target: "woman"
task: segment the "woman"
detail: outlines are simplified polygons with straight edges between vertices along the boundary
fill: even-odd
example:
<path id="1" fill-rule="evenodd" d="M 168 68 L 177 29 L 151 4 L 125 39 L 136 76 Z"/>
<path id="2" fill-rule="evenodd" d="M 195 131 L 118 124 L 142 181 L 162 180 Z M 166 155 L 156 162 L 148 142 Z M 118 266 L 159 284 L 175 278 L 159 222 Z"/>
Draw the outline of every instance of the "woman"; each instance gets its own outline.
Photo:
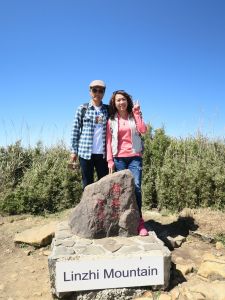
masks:
<path id="1" fill-rule="evenodd" d="M 107 125 L 107 134 L 106 138 L 107 142 L 107 158 L 109 173 L 111 173 L 115 170 L 120 171 L 125 169 L 129 169 L 133 175 L 135 183 L 135 193 L 140 215 L 140 222 L 138 228 L 138 234 L 142 236 L 148 235 L 148 232 L 144 226 L 144 222 L 141 211 L 142 205 L 141 185 L 142 175 L 142 156 L 143 146 L 141 138 L 141 134 L 146 133 L 147 128 L 142 118 L 139 104 L 137 103 L 133 105 L 132 97 L 122 89 L 114 92 L 110 100 L 109 107 L 109 119 Z"/>

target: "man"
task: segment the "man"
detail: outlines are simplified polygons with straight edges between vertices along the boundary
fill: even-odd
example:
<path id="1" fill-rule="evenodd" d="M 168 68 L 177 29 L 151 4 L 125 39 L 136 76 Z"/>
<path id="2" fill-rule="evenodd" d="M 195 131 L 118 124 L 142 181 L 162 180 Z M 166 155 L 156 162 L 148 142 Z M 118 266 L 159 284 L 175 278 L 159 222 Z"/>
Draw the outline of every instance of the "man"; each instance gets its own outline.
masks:
<path id="1" fill-rule="evenodd" d="M 94 183 L 94 168 L 96 171 L 98 180 L 108 174 L 108 168 L 106 160 L 106 127 L 108 116 L 108 106 L 103 104 L 102 101 L 106 87 L 104 81 L 100 80 L 93 80 L 89 86 L 91 99 L 89 103 L 80 105 L 75 114 L 72 132 L 71 147 L 72 151 L 71 156 L 71 161 L 75 162 L 78 156 L 81 169 L 83 185 L 83 189 L 89 184 Z"/>

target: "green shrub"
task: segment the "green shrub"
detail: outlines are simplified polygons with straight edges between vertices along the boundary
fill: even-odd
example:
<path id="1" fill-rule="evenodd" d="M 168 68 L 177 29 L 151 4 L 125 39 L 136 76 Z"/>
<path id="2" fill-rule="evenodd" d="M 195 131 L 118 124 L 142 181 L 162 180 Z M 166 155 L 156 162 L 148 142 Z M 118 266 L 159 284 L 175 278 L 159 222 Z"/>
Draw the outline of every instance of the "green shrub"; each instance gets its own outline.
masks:
<path id="1" fill-rule="evenodd" d="M 20 183 L 26 170 L 30 168 L 32 163 L 32 151 L 23 149 L 21 145 L 20 140 L 13 145 L 10 145 L 6 148 L 1 147 L 0 150 L 0 195 L 5 189 L 6 188 L 12 188 L 16 187 L 18 183 Z"/>
<path id="2" fill-rule="evenodd" d="M 166 208 L 174 210 L 180 210 L 185 207 L 212 207 L 224 209 L 225 199 L 225 183 L 224 179 L 225 175 L 225 145 L 221 141 L 213 142 L 201 136 L 195 138 L 181 139 L 171 139 L 162 153 L 161 163 L 159 163 L 159 155 L 154 156 L 154 152 L 151 152 L 153 165 L 152 165 L 145 176 L 143 191 L 150 191 L 153 185 L 157 199 L 157 206 L 160 208 Z M 154 171 L 154 175 L 148 183 L 149 177 Z M 143 193 L 144 197 L 144 201 L 146 201 L 145 193 Z M 146 202 L 149 204 L 149 197 Z M 154 144 L 154 137 L 152 142 Z"/>
<path id="3" fill-rule="evenodd" d="M 192 208 L 203 207 L 209 207 L 225 210 L 225 146 L 224 141 L 212 141 L 200 135 L 194 138 L 178 139 L 168 137 L 163 128 L 154 130 L 149 124 L 148 132 L 144 136 L 145 149 L 143 159 L 143 178 L 142 182 L 143 206 L 149 209 L 155 207 L 176 211 L 186 207 Z M 18 142 L 5 148 L 0 148 L 0 212 L 11 214 L 27 213 L 40 214 L 56 212 L 76 205 L 80 200 L 82 191 L 80 171 L 68 171 L 67 164 L 70 154 L 69 150 L 62 144 L 45 149 L 40 142 L 33 148 L 23 148 Z"/>
<path id="4" fill-rule="evenodd" d="M 17 184 L 7 188 L 1 196 L 0 207 L 2 211 L 10 214 L 32 212 L 30 213 L 38 214 L 46 212 L 54 212 L 74 206 L 79 201 L 82 191 L 80 181 L 81 183 L 81 177 L 80 172 L 73 172 L 67 169 L 67 164 L 69 156 L 69 151 L 62 145 L 57 146 L 49 149 L 44 149 L 41 144 L 39 144 L 32 152 L 32 163 L 17 183 Z"/>
<path id="5" fill-rule="evenodd" d="M 166 136 L 164 128 L 157 129 L 153 132 L 152 128 L 149 124 L 148 130 L 144 137 L 144 143 L 143 168 L 143 174 L 142 187 L 143 199 L 144 199 L 143 203 L 146 208 L 152 208 L 158 206 L 158 195 L 156 185 L 156 179 L 164 162 L 165 153 L 170 143 L 170 137 Z"/>

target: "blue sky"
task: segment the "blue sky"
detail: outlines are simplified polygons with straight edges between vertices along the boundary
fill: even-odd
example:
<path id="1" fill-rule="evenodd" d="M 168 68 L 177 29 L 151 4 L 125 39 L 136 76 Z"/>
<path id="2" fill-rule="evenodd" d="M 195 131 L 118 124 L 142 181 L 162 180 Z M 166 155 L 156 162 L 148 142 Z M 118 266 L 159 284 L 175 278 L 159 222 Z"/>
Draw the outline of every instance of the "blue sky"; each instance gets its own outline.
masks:
<path id="1" fill-rule="evenodd" d="M 152 124 L 153 128 L 164 126 L 167 134 L 176 137 L 196 136 L 197 130 L 212 138 L 225 137 L 225 0 L 38 0 L 0 0 L 0 145 L 4 146 L 21 139 L 24 145 L 34 145 L 40 139 L 46 145 L 53 145 L 62 139 L 69 146 L 71 128 L 76 107 L 80 104 L 89 101 L 88 84 L 95 79 L 103 79 L 107 85 L 104 101 L 107 104 L 113 91 L 117 89 L 124 89 L 136 99 L 140 100 L 145 121 Z"/>

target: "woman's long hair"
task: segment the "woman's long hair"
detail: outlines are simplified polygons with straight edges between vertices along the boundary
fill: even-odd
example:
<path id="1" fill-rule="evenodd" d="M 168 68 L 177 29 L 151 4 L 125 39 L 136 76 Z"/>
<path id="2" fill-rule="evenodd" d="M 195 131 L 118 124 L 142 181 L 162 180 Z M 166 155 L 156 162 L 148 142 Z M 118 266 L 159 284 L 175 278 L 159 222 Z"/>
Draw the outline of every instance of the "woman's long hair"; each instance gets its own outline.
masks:
<path id="1" fill-rule="evenodd" d="M 123 95 L 127 100 L 128 105 L 127 107 L 127 111 L 129 115 L 133 115 L 132 111 L 133 105 L 133 101 L 131 95 L 130 95 L 123 90 L 118 90 L 114 92 L 113 93 L 110 99 L 109 106 L 109 115 L 110 119 L 114 119 L 117 112 L 117 109 L 115 105 L 115 96 L 118 94 Z"/>

